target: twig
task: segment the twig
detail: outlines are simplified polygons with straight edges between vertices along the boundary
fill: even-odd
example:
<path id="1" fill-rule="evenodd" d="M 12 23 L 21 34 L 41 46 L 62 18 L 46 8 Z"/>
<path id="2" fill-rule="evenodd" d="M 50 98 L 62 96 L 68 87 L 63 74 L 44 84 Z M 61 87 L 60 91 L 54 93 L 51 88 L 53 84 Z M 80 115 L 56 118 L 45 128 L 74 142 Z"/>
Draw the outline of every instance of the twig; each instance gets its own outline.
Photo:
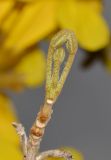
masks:
<path id="1" fill-rule="evenodd" d="M 14 122 L 11 124 L 15 127 L 18 134 L 20 136 L 21 142 L 22 147 L 24 155 L 25 157 L 27 154 L 27 137 L 23 126 L 21 126 L 23 125 L 15 122 Z"/>
<path id="2" fill-rule="evenodd" d="M 66 159 L 67 160 L 72 160 L 72 155 L 69 153 L 64 151 L 58 150 L 50 150 L 48 151 L 47 151 L 40 153 L 41 154 L 37 156 L 36 159 L 37 160 L 42 160 L 48 157 L 62 157 Z"/>
<path id="3" fill-rule="evenodd" d="M 73 62 L 77 48 L 77 42 L 75 36 L 73 32 L 68 30 L 63 30 L 56 34 L 51 41 L 48 53 L 47 63 L 46 82 L 46 90 L 45 101 L 38 114 L 34 124 L 33 125 L 30 131 L 28 142 L 27 141 L 26 135 L 24 129 L 21 124 L 18 124 L 14 123 L 15 128 L 16 128 L 18 133 L 21 137 L 23 149 L 24 149 L 25 159 L 28 160 L 41 160 L 48 156 L 61 157 L 63 157 L 67 159 L 67 160 L 71 160 L 72 158 L 70 154 L 66 152 L 58 150 L 52 150 L 44 152 L 40 154 L 39 153 L 40 143 L 42 140 L 46 126 L 51 118 L 51 115 L 53 111 L 52 108 L 53 105 L 57 99 L 61 91 L 65 81 L 67 77 Z M 60 68 L 65 56 L 65 51 L 63 47 L 64 43 L 66 46 L 67 51 L 69 54 L 68 59 L 62 72 L 61 77 L 60 74 Z"/>

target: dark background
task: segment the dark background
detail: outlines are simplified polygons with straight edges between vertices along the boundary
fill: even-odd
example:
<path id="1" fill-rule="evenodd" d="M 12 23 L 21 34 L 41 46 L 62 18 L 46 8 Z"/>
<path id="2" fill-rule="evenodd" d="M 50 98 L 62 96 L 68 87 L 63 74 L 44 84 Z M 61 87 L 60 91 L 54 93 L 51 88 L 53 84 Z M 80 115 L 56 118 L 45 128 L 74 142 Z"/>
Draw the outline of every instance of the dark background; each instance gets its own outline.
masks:
<path id="1" fill-rule="evenodd" d="M 70 74 L 66 82 L 62 93 L 59 98 L 54 107 L 54 112 L 53 117 L 46 130 L 45 134 L 44 139 L 41 146 L 41 150 L 46 150 L 56 148 L 63 146 L 70 146 L 74 147 L 79 150 L 84 154 L 86 160 L 106 160 L 111 159 L 111 73 L 109 74 L 105 69 L 101 62 L 95 62 L 93 66 L 85 70 L 81 68 L 80 64 L 85 57 L 85 54 L 79 49 Z M 35 119 L 36 115 L 39 110 L 40 105 L 43 103 L 44 95 L 44 86 L 31 90 L 27 90 L 24 92 L 18 94 L 10 93 L 10 95 L 13 99 L 16 106 L 17 112 L 21 122 L 23 123 L 26 128 L 27 132 L 30 127 Z M 111 28 L 111 0 L 104 0 L 105 10 L 104 16 L 107 20 Z M 44 45 L 42 42 L 42 46 L 47 53 L 48 45 Z"/>

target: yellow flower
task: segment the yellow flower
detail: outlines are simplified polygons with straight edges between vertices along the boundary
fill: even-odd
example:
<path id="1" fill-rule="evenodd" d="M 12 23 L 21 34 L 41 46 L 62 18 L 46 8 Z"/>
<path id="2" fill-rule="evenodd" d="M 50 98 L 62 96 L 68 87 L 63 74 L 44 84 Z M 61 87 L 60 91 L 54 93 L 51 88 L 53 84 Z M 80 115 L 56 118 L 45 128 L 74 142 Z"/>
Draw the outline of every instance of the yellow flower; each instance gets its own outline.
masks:
<path id="1" fill-rule="evenodd" d="M 37 47 L 36 43 L 29 41 L 25 42 L 29 44 L 26 45 L 22 42 L 21 37 L 24 38 L 24 34 L 27 28 L 28 28 L 27 25 L 30 25 L 34 23 L 33 14 L 36 14 L 35 13 L 37 9 L 39 12 L 40 6 L 40 5 L 37 6 L 36 4 L 35 9 L 26 3 L 26 5 L 25 6 L 25 1 L 6 0 L 4 1 L 0 1 L 0 53 L 0 88 L 23 89 L 21 88 L 30 87 L 34 87 L 41 84 L 43 82 L 45 75 L 45 57 L 43 52 Z M 26 40 L 30 39 L 31 41 L 31 34 L 30 33 L 30 37 L 28 37 L 29 33 L 28 31 Z M 32 35 L 36 34 L 34 31 Z M 29 30 L 32 32 L 34 30 Z M 31 25 L 30 28 L 31 29 Z"/>
<path id="2" fill-rule="evenodd" d="M 109 31 L 108 26 L 102 14 L 103 9 L 102 0 L 66 0 L 62 1 L 56 0 L 46 0 L 48 1 L 43 0 L 37 1 L 39 0 L 6 0 L 4 1 L 0 1 L 2 10 L 2 14 L 0 15 L 1 29 L 3 35 L 1 36 L 5 36 L 5 40 L 2 46 L 4 49 L 13 51 L 14 56 L 15 55 L 22 54 L 22 51 L 35 44 L 46 37 L 50 35 L 50 33 L 54 31 L 59 28 L 67 28 L 71 29 L 76 32 L 76 33 L 80 46 L 85 49 L 91 51 L 95 51 L 103 48 L 108 45 L 109 39 Z"/>
<path id="3" fill-rule="evenodd" d="M 109 41 L 109 30 L 107 25 L 102 15 L 102 6 L 101 1 L 97 0 L 75 0 L 65 0 L 64 3 L 65 4 L 61 3 L 61 7 L 59 8 L 58 15 L 59 23 L 61 27 L 69 28 L 75 31 L 78 39 L 78 41 L 81 47 L 87 50 L 91 51 L 95 51 L 103 48 L 108 45 Z"/>
<path id="4" fill-rule="evenodd" d="M 14 58 L 13 56 L 11 60 L 11 56 L 8 58 L 4 57 L 2 59 L 1 57 L 0 70 L 0 88 L 8 88 L 18 90 L 22 89 L 26 87 L 34 87 L 41 84 L 43 82 L 45 74 L 45 59 L 44 55 L 42 51 L 35 48 L 30 51 L 28 51 L 22 55 L 23 56 L 18 58 L 12 59 Z M 3 55 L 1 53 L 1 56 L 6 56 L 5 54 Z M 7 56 L 8 57 L 8 54 Z"/>

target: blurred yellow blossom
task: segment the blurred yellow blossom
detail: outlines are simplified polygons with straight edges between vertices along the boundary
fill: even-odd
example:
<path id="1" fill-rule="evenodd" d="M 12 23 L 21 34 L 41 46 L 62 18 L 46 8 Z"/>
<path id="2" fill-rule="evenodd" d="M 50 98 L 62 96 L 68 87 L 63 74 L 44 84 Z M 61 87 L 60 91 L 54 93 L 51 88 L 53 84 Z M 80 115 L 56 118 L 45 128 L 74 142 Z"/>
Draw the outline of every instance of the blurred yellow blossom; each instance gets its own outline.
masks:
<path id="1" fill-rule="evenodd" d="M 45 64 L 42 62 L 45 61 L 45 58 L 43 53 L 39 50 L 37 52 L 36 48 L 35 50 L 32 50 L 30 55 L 29 53 L 26 57 L 22 58 L 21 62 L 14 68 L 14 73 L 19 75 L 18 76 L 19 78 L 21 74 L 22 81 L 24 82 L 24 85 L 30 86 L 34 86 L 34 84 L 36 88 L 36 85 L 41 84 L 42 81 L 43 83 L 45 72 L 44 67 L 45 69 Z"/>
<path id="2" fill-rule="evenodd" d="M 103 0 L 66 0 L 62 1 L 56 0 L 46 0 L 48 1 L 43 0 L 37 1 L 39 0 L 6 0 L 4 1 L 0 1 L 0 5 L 2 9 L 2 12 L 0 16 L 1 24 L 1 29 L 2 39 L 5 39 L 3 43 L 2 44 L 2 48 L 6 50 L 13 51 L 14 56 L 15 55 L 22 54 L 22 51 L 43 39 L 49 35 L 52 32 L 59 28 L 67 28 L 71 29 L 76 32 L 76 33 L 80 46 L 87 50 L 93 51 L 98 50 L 105 47 L 108 44 L 109 40 L 109 30 L 106 22 L 102 15 L 103 8 L 102 1 Z"/>
<path id="3" fill-rule="evenodd" d="M 104 20 L 101 11 L 102 13 L 102 6 L 101 1 L 97 0 L 88 0 L 90 1 L 84 0 L 64 0 L 64 6 L 62 2 L 61 1 L 61 6 L 59 10 L 58 15 L 59 22 L 61 27 L 69 28 L 75 31 L 78 39 L 78 41 L 81 47 L 89 51 L 95 51 L 103 48 L 107 46 L 109 42 L 109 31 L 107 23 L 105 22 L 105 18 Z"/>
<path id="4" fill-rule="evenodd" d="M 6 88 L 19 89 L 27 87 L 34 87 L 41 84 L 43 82 L 45 75 L 45 60 L 44 53 L 39 49 L 37 49 L 37 46 L 35 41 L 33 41 L 34 37 L 36 33 L 31 26 L 36 27 L 35 29 L 37 30 L 37 26 L 34 25 L 35 21 L 33 18 L 34 18 L 35 13 L 40 11 L 41 3 L 38 3 L 38 5 L 29 5 L 22 1 L 7 0 L 3 1 L 0 1 L 0 8 L 1 12 L 0 17 L 0 88 Z M 50 25 L 51 24 L 47 23 L 46 31 L 40 33 L 39 31 L 40 36 L 45 32 L 49 29 L 47 29 Z M 25 32 L 28 27 L 29 31 L 24 35 Z M 33 36 L 32 40 L 31 36 Z M 21 40 L 24 39 L 24 41 Z"/>
<path id="5" fill-rule="evenodd" d="M 5 38 L 5 40 L 2 46 L 4 49 L 13 51 L 13 53 L 14 55 L 21 54 L 22 51 L 36 43 L 40 40 L 46 36 L 56 27 L 55 16 L 55 11 L 54 13 L 55 6 L 55 2 L 53 1 L 51 1 L 47 3 L 47 1 L 42 0 L 40 1 L 32 1 L 32 3 L 27 3 L 20 1 L 13 1 L 14 3 L 10 10 L 7 14 L 7 16 L 5 20 L 3 20 L 4 18 L 4 14 L 3 16 L 1 29 Z M 7 0 L 5 2 L 1 1 L 0 3 L 6 3 Z"/>
<path id="6" fill-rule="evenodd" d="M 30 51 L 32 52 L 28 51 L 19 59 L 13 61 L 15 62 L 8 61 L 10 62 L 8 64 L 7 60 L 11 58 L 5 59 L 4 58 L 4 63 L 2 64 L 3 61 L 0 61 L 1 62 L 0 78 L 0 88 L 8 88 L 17 90 L 22 89 L 25 87 L 34 87 L 41 84 L 43 82 L 45 74 L 45 57 L 42 51 L 41 50 L 33 49 Z M 5 66 L 3 65 L 6 64 Z"/>

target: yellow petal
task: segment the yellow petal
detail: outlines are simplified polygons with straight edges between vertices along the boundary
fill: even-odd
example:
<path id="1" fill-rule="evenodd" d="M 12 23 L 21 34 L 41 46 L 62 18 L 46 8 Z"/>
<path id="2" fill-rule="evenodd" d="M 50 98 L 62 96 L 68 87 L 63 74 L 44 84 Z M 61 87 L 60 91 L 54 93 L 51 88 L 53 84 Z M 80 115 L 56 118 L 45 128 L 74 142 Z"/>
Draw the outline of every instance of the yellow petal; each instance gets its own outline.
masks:
<path id="1" fill-rule="evenodd" d="M 28 86 L 29 87 L 35 87 L 36 85 L 40 85 L 43 81 L 45 77 L 45 57 L 42 51 L 38 50 L 34 49 L 36 50 L 34 50 L 29 54 L 28 54 L 23 58 L 22 59 L 19 64 L 15 67 L 14 72 L 17 74 L 22 76 L 23 77 L 23 81 L 24 85 Z"/>
<path id="2" fill-rule="evenodd" d="M 19 139 L 15 130 L 11 124 L 13 121 L 17 121 L 16 117 L 15 116 L 15 112 L 14 112 L 12 107 L 14 106 L 12 104 L 8 97 L 2 94 L 0 94 L 0 138 L 1 136 L 0 145 L 0 159 L 4 160 L 9 159 L 15 159 L 20 160 L 22 159 L 22 155 L 20 151 Z"/>
<path id="3" fill-rule="evenodd" d="M 100 13 L 103 11 L 103 4 L 102 0 L 74 0 L 78 3 L 80 4 L 78 5 L 86 6 L 92 9 L 92 10 L 97 12 Z"/>
<path id="4" fill-rule="evenodd" d="M 65 147 L 60 150 L 66 151 L 70 153 L 71 153 L 72 157 L 72 159 L 77 160 L 83 160 L 84 159 L 82 154 L 75 149 L 70 147 Z M 45 159 L 47 160 L 64 160 L 64 158 L 62 158 L 51 157 L 49 158 Z"/>
<path id="5" fill-rule="evenodd" d="M 99 15 L 95 13 L 90 12 L 86 14 L 88 14 L 88 15 L 86 19 L 86 23 L 84 24 L 82 21 L 81 27 L 77 34 L 78 34 L 78 39 L 81 46 L 82 47 L 90 51 L 95 51 L 103 48 L 107 46 L 109 42 L 110 37 L 110 33 L 107 25 L 104 19 Z M 84 17 L 85 19 L 85 14 Z"/>
<path id="6" fill-rule="evenodd" d="M 95 12 L 90 8 L 86 6 L 82 5 L 79 5 L 79 3 L 71 1 L 67 1 L 59 10 L 58 16 L 59 22 L 61 27 L 66 28 L 73 29 L 71 30 L 75 31 L 78 39 L 78 41 L 81 47 L 85 49 L 91 51 L 95 51 L 104 48 L 109 42 L 109 30 L 107 25 L 105 21 L 99 13 Z"/>
<path id="7" fill-rule="evenodd" d="M 0 1 L 0 24 L 5 17 L 10 11 L 14 3 L 12 0 L 8 1 L 6 1 L 2 0 L 4 1 Z"/>
<path id="8" fill-rule="evenodd" d="M 43 0 L 41 1 L 37 1 L 33 3 L 28 3 L 20 13 L 18 20 L 19 21 L 15 23 L 15 27 L 14 28 L 10 34 L 9 37 L 4 45 L 5 48 L 10 48 L 14 49 L 17 53 L 25 49 L 43 38 L 48 35 L 51 31 L 55 29 L 56 25 L 55 18 L 55 1 L 47 1 Z"/>
<path id="9" fill-rule="evenodd" d="M 15 24 L 14 23 L 17 19 L 18 14 L 19 14 L 18 10 L 13 10 L 8 16 L 6 20 L 4 22 L 1 27 L 2 31 L 7 34 L 8 33 L 11 31 L 12 28 L 12 31 Z"/>
<path id="10" fill-rule="evenodd" d="M 20 12 L 17 18 L 19 20 L 14 22 L 17 22 L 13 25 L 15 25 L 12 31 L 9 36 L 8 40 L 6 42 L 6 46 L 9 47 L 13 47 L 15 41 L 15 43 L 16 43 L 24 33 L 29 26 L 33 23 L 34 23 L 35 19 L 35 16 L 41 8 L 41 3 L 37 2 L 35 5 L 35 3 L 27 5 L 25 5 L 23 9 Z"/>
<path id="11" fill-rule="evenodd" d="M 0 159 L 3 160 L 22 160 L 23 158 L 23 157 L 20 150 L 17 146 L 11 146 L 10 144 L 6 143 L 5 142 L 1 140 L 0 143 Z"/>

